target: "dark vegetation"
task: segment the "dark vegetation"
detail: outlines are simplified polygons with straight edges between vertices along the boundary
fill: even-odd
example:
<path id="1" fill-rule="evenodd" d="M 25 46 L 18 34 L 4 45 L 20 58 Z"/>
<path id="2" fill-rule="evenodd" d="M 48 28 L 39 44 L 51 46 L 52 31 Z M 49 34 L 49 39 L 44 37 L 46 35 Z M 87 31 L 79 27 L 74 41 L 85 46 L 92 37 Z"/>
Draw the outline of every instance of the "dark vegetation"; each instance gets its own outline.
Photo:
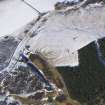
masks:
<path id="1" fill-rule="evenodd" d="M 102 39 L 100 39 L 99 42 L 101 52 L 105 60 L 105 38 Z"/>
<path id="2" fill-rule="evenodd" d="M 80 65 L 77 67 L 72 68 L 68 67 L 62 67 L 58 68 L 58 70 L 61 74 L 63 77 L 66 84 L 71 97 L 74 99 L 78 100 L 82 105 L 84 105 L 84 103 L 87 103 L 87 105 L 105 105 L 105 69 L 103 65 L 99 62 L 96 51 L 94 42 L 90 44 L 79 51 L 79 57 Z M 100 104 L 101 103 L 103 104 Z"/>

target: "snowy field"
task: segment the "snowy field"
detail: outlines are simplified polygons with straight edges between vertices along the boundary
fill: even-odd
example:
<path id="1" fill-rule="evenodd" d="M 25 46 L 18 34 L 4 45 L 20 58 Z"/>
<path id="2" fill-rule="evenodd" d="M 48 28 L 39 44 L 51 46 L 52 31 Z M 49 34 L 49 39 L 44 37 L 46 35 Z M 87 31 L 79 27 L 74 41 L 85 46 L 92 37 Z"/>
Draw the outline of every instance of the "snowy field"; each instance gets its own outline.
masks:
<path id="1" fill-rule="evenodd" d="M 79 64 L 78 59 L 78 53 L 77 51 L 90 43 L 100 38 L 105 37 L 105 31 L 104 33 L 105 27 L 105 22 L 104 24 L 105 18 L 105 13 L 104 15 L 105 9 L 105 7 L 104 7 L 100 5 L 100 6 L 93 7 L 89 6 L 85 9 L 83 9 L 81 8 L 76 11 L 73 12 L 73 11 L 65 15 L 63 12 L 52 12 L 48 17 L 44 17 L 47 18 L 45 23 L 43 23 L 43 26 L 39 21 L 39 25 L 40 27 L 38 30 L 37 27 L 39 26 L 35 25 L 35 28 L 34 26 L 33 31 L 37 30 L 38 31 L 38 35 L 31 39 L 30 38 L 29 45 L 31 45 L 31 50 L 34 52 L 38 50 L 46 56 L 47 54 L 47 57 L 48 61 L 52 64 L 56 66 L 76 66 Z M 40 25 L 41 24 L 41 27 Z"/>
<path id="2" fill-rule="evenodd" d="M 28 23 L 29 22 L 38 15 L 31 9 L 32 8 L 27 7 L 24 3 L 19 0 L 4 0 L 6 1 L 1 1 L 0 4 L 0 36 L 4 36 L 5 35 L 10 34 L 17 30 Z"/>
<path id="3" fill-rule="evenodd" d="M 32 9 L 25 4 L 20 0 L 3 0 L 1 1 L 0 2 L 0 36 L 4 36 L 5 35 L 10 34 L 16 31 L 31 21 L 37 17 L 37 13 Z M 42 12 L 47 11 L 54 9 L 54 4 L 58 1 L 63 1 L 61 0 L 25 0 L 30 3 L 40 11 Z"/>

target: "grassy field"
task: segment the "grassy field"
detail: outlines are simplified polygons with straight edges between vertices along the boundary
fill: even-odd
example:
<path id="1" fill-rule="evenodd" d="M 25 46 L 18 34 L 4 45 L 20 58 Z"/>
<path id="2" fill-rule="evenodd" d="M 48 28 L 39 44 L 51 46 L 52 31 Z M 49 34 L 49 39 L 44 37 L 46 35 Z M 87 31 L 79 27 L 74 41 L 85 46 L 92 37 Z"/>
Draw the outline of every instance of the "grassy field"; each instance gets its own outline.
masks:
<path id="1" fill-rule="evenodd" d="M 95 50 L 95 45 L 96 44 L 92 43 L 91 44 L 85 47 L 79 51 L 79 59 L 80 63 L 79 67 L 69 68 L 71 67 L 65 67 L 57 68 L 60 73 L 61 73 L 62 77 L 63 77 L 68 89 L 69 93 L 72 98 L 77 100 L 83 105 L 105 105 L 105 70 L 104 66 L 100 63 L 97 57 L 96 48 Z"/>

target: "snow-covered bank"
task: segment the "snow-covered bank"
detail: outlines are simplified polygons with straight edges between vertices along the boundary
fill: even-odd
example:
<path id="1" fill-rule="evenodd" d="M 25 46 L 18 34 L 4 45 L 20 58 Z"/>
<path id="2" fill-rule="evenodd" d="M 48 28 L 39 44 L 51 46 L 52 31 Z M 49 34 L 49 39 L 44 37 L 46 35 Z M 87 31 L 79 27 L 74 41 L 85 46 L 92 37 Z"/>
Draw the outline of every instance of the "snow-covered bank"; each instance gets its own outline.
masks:
<path id="1" fill-rule="evenodd" d="M 36 52 L 40 52 L 46 59 L 48 62 L 54 66 L 78 66 L 79 62 L 78 54 L 78 50 L 92 42 L 100 38 L 105 37 L 105 31 L 104 33 L 105 27 L 105 22 L 104 24 L 105 18 L 105 13 L 104 15 L 105 10 L 105 6 L 101 5 L 97 5 L 99 6 L 92 4 L 94 5 L 88 6 L 85 8 L 71 9 L 69 8 L 65 10 L 56 10 L 48 13 L 41 17 L 34 25 L 29 31 L 24 38 L 17 49 L 16 50 L 14 54 L 14 58 L 12 59 L 16 58 L 17 59 L 19 55 L 19 52 L 24 49 L 26 45 L 29 45 L 30 46 L 30 50 L 34 53 Z M 12 61 L 12 60 L 10 61 L 15 62 L 14 60 Z M 13 65 L 12 63 L 9 64 Z"/>
<path id="2" fill-rule="evenodd" d="M 34 37 L 30 39 L 29 43 L 26 44 L 31 46 L 31 51 L 35 52 L 38 51 L 42 53 L 47 59 L 50 63 L 56 66 L 76 66 L 79 64 L 78 59 L 78 53 L 76 53 L 78 50 L 95 40 L 99 38 L 105 37 L 105 30 L 104 26 L 105 26 L 104 22 L 105 20 L 105 16 L 104 11 L 105 13 L 105 7 L 100 5 L 101 6 L 87 6 L 86 8 L 82 8 L 75 10 L 68 11 L 68 10 L 64 12 L 65 11 L 54 11 L 47 16 L 42 18 L 39 22 L 39 23 L 34 26 L 32 31 L 35 33 L 36 31 L 37 33 L 38 34 Z M 43 24 L 42 20 L 46 20 L 47 21 Z M 39 26 L 40 28 L 38 29 L 37 27 Z"/>
<path id="3" fill-rule="evenodd" d="M 0 36 L 2 36 L 13 33 L 14 32 L 22 27 L 37 17 L 37 15 L 36 11 L 35 11 L 25 4 L 20 0 L 2 0 L 4 1 L 0 1 Z M 30 3 L 40 11 L 43 12 L 48 11 L 54 9 L 54 4 L 58 1 L 60 0 L 42 0 L 44 1 L 40 0 L 25 0 Z M 59 1 L 64 1 L 62 0 L 61 0 Z"/>
<path id="4" fill-rule="evenodd" d="M 19 41 L 15 39 L 15 38 L 11 36 L 12 37 L 7 37 L 0 39 L 0 71 L 6 67 L 7 67 L 14 52 L 19 42 Z"/>

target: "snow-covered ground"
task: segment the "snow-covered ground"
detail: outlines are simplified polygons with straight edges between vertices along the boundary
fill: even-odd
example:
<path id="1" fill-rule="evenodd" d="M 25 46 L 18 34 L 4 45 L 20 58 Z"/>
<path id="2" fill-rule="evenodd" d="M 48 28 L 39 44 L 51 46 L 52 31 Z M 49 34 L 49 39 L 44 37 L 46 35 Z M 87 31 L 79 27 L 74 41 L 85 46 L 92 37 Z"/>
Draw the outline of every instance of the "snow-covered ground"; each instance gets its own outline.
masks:
<path id="1" fill-rule="evenodd" d="M 3 0 L 5 1 L 1 1 L 0 4 L 0 36 L 4 36 L 5 35 L 10 34 L 17 30 L 28 23 L 29 22 L 38 15 L 31 9 L 31 8 L 27 6 L 22 2 L 20 1 L 22 0 Z"/>
<path id="2" fill-rule="evenodd" d="M 69 8 L 65 10 L 61 11 L 53 11 L 42 17 L 33 27 L 29 32 L 29 35 L 34 34 L 36 35 L 33 38 L 29 36 L 25 37 L 16 50 L 14 57 L 18 57 L 19 53 L 20 50 L 24 49 L 25 45 L 30 45 L 30 49 L 33 53 L 34 52 L 38 51 L 42 53 L 52 65 L 57 66 L 76 66 L 79 64 L 78 51 L 80 49 L 93 41 L 97 40 L 99 38 L 105 37 L 105 22 L 104 24 L 105 18 L 105 7 L 101 5 L 93 5 L 89 6 L 85 7 L 87 8 L 82 8 L 75 10 L 69 10 Z M 51 7 L 46 8 L 46 10 L 42 8 L 40 11 L 46 11 L 52 9 L 53 9 L 53 4 L 51 9 Z M 24 3 L 21 5 L 24 5 L 24 8 L 29 8 Z M 32 11 L 36 14 L 33 10 L 29 10 Z M 34 4 L 38 4 L 37 2 Z M 39 9 L 37 5 L 36 7 Z M 19 1 L 18 1 L 19 3 L 21 2 Z M 19 5 L 18 5 L 19 7 L 21 6 Z M 27 22 L 23 23 L 26 24 L 26 23 Z M 15 60 L 11 61 L 14 62 L 14 61 Z M 45 1 L 48 3 L 46 0 Z M 43 5 L 44 7 L 44 2 Z M 40 6 L 41 7 L 42 3 Z"/>
<path id="3" fill-rule="evenodd" d="M 62 12 L 55 11 L 50 14 L 47 18 L 46 22 L 38 29 L 36 27 L 36 24 L 34 28 L 33 26 L 33 31 L 35 31 L 36 29 L 40 31 L 38 33 L 34 38 L 30 39 L 29 44 L 31 47 L 31 49 L 33 52 L 38 51 L 45 55 L 46 56 L 48 60 L 52 64 L 56 66 L 76 66 L 79 64 L 78 59 L 78 55 L 77 51 L 80 49 L 93 41 L 97 40 L 99 38 L 105 37 L 105 22 L 104 24 L 105 18 L 105 7 L 100 5 L 101 6 L 97 6 L 93 7 L 89 6 L 87 8 L 83 9 L 81 8 L 75 11 L 72 10 L 66 13 L 66 15 Z M 42 21 L 44 19 L 43 17 Z"/>
<path id="4" fill-rule="evenodd" d="M 0 1 L 0 36 L 4 36 L 5 35 L 10 34 L 21 28 L 21 27 L 25 25 L 37 17 L 37 13 L 35 11 L 25 4 L 20 0 L 4 0 Z M 30 3 L 40 11 L 42 12 L 47 11 L 54 9 L 54 4 L 58 1 L 64 1 L 62 0 L 25 0 L 29 3 Z"/>

